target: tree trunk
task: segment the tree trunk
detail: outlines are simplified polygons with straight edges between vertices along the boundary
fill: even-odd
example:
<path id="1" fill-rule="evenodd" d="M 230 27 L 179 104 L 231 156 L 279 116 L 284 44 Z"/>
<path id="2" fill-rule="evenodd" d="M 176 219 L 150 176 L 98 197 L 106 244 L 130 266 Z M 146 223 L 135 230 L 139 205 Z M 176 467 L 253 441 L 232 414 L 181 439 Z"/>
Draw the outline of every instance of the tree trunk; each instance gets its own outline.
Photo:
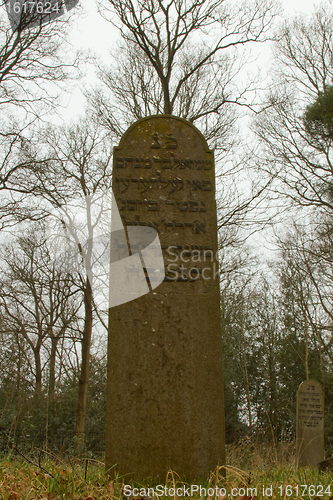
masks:
<path id="1" fill-rule="evenodd" d="M 57 344 L 59 339 L 55 337 L 51 337 L 51 349 L 50 362 L 49 383 L 49 396 L 52 398 L 54 394 L 55 388 L 55 372 L 56 352 Z"/>
<path id="2" fill-rule="evenodd" d="M 164 112 L 165 114 L 169 114 L 171 115 L 173 110 L 172 107 L 172 105 L 170 101 L 170 94 L 169 83 L 168 79 L 164 77 L 165 78 L 161 78 L 162 87 L 164 100 Z"/>
<path id="3" fill-rule="evenodd" d="M 79 447 L 82 447 L 84 441 L 85 429 L 86 407 L 88 388 L 90 364 L 90 351 L 92 328 L 92 291 L 90 283 L 87 277 L 84 295 L 85 318 L 82 342 L 82 356 L 81 369 L 79 381 L 79 389 L 76 424 L 76 436 L 79 441 Z"/>
<path id="4" fill-rule="evenodd" d="M 18 403 L 20 399 L 21 385 L 21 372 L 22 360 L 21 347 L 20 338 L 18 337 L 17 336 L 18 356 L 17 370 L 16 385 L 16 391 L 17 399 Z"/>
<path id="5" fill-rule="evenodd" d="M 305 372 L 306 380 L 309 380 L 309 361 L 308 340 L 308 325 L 306 315 L 304 311 L 304 320 L 305 340 Z"/>
<path id="6" fill-rule="evenodd" d="M 242 325 L 241 330 L 242 336 L 243 346 L 243 353 L 241 353 L 241 360 L 243 371 L 244 386 L 246 398 L 248 415 L 249 425 L 250 432 L 252 432 L 252 419 L 251 406 L 250 387 L 247 366 L 246 339 L 243 324 L 243 312 L 242 314 L 242 319 L 241 317 Z"/>
<path id="7" fill-rule="evenodd" d="M 35 375 L 35 381 L 36 379 L 35 386 L 35 396 L 40 397 L 42 392 L 42 371 L 41 366 L 40 351 L 40 347 L 38 346 L 34 349 L 35 367 L 36 372 Z"/>

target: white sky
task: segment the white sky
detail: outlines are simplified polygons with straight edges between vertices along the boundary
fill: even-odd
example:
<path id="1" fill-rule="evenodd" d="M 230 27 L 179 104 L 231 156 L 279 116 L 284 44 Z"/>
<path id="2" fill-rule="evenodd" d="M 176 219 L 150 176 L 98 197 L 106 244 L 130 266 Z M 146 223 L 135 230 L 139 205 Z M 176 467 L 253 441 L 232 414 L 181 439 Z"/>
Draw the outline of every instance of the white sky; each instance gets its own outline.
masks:
<path id="1" fill-rule="evenodd" d="M 117 29 L 115 28 L 98 13 L 96 0 L 81 0 L 81 6 L 73 26 L 72 37 L 71 43 L 75 49 L 81 48 L 91 51 L 106 62 L 110 59 L 109 52 L 116 43 L 119 37 Z M 85 82 L 76 87 L 74 93 L 66 95 L 64 101 L 66 108 L 61 114 L 63 118 L 68 119 L 73 118 L 84 111 L 85 100 L 81 91 L 83 85 L 93 85 L 95 80 L 93 68 L 90 68 L 86 77 Z M 281 0 L 283 8 L 286 14 L 292 15 L 298 12 L 309 13 L 313 10 L 313 5 L 319 3 L 312 0 Z"/>

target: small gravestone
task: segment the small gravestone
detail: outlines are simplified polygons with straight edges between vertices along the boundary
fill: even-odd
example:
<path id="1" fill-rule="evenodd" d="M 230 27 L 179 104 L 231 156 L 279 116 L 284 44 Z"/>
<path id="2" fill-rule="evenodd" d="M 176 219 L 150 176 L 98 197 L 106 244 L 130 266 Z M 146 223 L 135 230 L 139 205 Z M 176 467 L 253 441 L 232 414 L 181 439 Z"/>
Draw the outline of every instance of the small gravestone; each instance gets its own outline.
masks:
<path id="1" fill-rule="evenodd" d="M 316 467 L 319 462 L 323 461 L 325 457 L 324 446 L 324 393 L 319 382 L 312 380 L 307 380 L 300 384 L 297 394 L 297 420 L 296 443 L 296 459 L 297 467 L 309 466 L 310 467 Z"/>
<path id="2" fill-rule="evenodd" d="M 120 217 L 114 211 L 116 235 L 111 241 L 111 266 L 122 265 L 127 274 L 123 276 L 121 285 L 110 277 L 106 446 L 106 470 L 120 474 L 132 474 L 138 478 L 156 477 L 164 481 L 170 468 L 189 480 L 207 478 L 216 467 L 225 464 L 224 423 L 219 281 L 217 256 L 217 219 L 216 214 L 214 157 L 201 133 L 191 124 L 177 117 L 160 115 L 141 119 L 129 128 L 114 151 L 113 168 L 113 191 Z M 147 235 L 145 242 L 134 234 Z M 162 280 L 161 275 L 159 252 L 162 256 Z M 125 233 L 121 233 L 121 225 L 125 226 Z"/>

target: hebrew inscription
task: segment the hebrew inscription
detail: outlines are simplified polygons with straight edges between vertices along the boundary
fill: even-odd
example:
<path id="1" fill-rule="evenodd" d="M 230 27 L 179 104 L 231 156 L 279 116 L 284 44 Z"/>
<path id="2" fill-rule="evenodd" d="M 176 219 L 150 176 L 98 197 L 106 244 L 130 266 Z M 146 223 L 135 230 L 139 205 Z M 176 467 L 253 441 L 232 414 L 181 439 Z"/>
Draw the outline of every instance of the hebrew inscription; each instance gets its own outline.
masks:
<path id="1" fill-rule="evenodd" d="M 186 158 L 176 158 L 174 154 L 170 154 L 170 156 L 159 157 L 155 156 L 143 158 L 133 157 L 115 157 L 115 168 L 118 169 L 128 168 L 141 169 L 170 169 L 174 170 L 178 169 L 183 170 L 187 169 L 192 170 L 210 170 L 213 168 L 213 164 L 211 160 L 201 160 Z M 173 147 L 177 148 L 177 143 L 175 143 Z"/>
<path id="2" fill-rule="evenodd" d="M 116 196 L 119 194 L 125 193 L 128 189 L 135 187 L 137 191 L 135 192 L 145 193 L 151 189 L 158 190 L 161 188 L 166 194 L 172 194 L 178 191 L 186 191 L 190 197 L 193 192 L 200 191 L 204 192 L 213 191 L 214 187 L 212 181 L 201 180 L 197 179 L 177 178 L 167 179 L 160 176 L 158 171 L 156 177 L 115 177 L 114 191 Z"/>
<path id="3" fill-rule="evenodd" d="M 216 243 L 209 241 L 211 233 L 215 240 L 215 227 L 210 222 L 210 211 L 216 212 L 213 194 L 215 189 L 213 172 L 214 166 L 212 153 L 201 151 L 195 155 L 195 148 L 190 148 L 182 131 L 164 132 L 157 126 L 157 130 L 149 131 L 149 136 L 125 152 L 119 148 L 115 148 L 113 186 L 118 208 L 125 226 L 146 226 L 156 229 L 161 239 L 165 264 L 165 281 L 169 283 L 173 281 L 179 283 L 201 283 L 201 293 L 208 292 L 216 285 L 218 274 L 217 260 L 189 265 L 185 273 L 183 268 L 180 255 L 177 263 L 169 258 L 168 247 L 181 246 L 185 238 L 185 244 L 209 244 L 217 252 Z M 177 288 L 174 293 L 184 293 L 183 289 Z"/>
<path id="4" fill-rule="evenodd" d="M 158 211 L 163 208 L 163 205 L 174 208 L 174 212 L 207 212 L 206 206 L 204 201 L 199 202 L 191 200 L 189 201 L 182 201 L 162 200 L 136 199 L 132 199 L 118 198 L 117 203 L 120 211 L 135 211 L 139 208 L 145 208 L 150 211 Z"/>
<path id="5" fill-rule="evenodd" d="M 297 456 L 297 466 L 309 466 L 316 467 L 319 462 L 325 459 L 324 452 L 324 397 L 322 389 L 319 383 L 313 380 L 309 380 L 302 383 L 298 389 L 297 398 L 297 438 L 296 442 Z"/>

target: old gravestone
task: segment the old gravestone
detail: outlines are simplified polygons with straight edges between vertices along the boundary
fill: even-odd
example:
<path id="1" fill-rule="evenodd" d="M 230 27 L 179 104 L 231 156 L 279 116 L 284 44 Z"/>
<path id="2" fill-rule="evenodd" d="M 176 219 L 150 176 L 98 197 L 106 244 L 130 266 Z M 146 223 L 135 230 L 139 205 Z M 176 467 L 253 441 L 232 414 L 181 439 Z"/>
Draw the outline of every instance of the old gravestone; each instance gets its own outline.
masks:
<path id="1" fill-rule="evenodd" d="M 127 232 L 132 228 L 153 229 L 158 235 L 163 254 L 165 276 L 163 282 L 155 289 L 152 281 L 154 274 L 146 257 L 141 259 L 151 292 L 132 301 L 110 308 L 109 318 L 106 448 L 106 469 L 143 478 L 152 477 L 164 479 L 169 468 L 190 480 L 207 477 L 210 471 L 225 463 L 223 390 L 218 268 L 216 259 L 217 243 L 217 226 L 215 196 L 214 157 L 201 133 L 191 124 L 177 117 L 160 115 L 141 119 L 129 128 L 114 151 L 113 176 L 113 191 L 122 220 Z M 112 242 L 114 252 L 129 254 L 123 238 Z M 128 284 L 139 270 L 129 264 L 128 269 Z M 117 285 L 111 278 L 112 297 L 117 299 Z"/>
<path id="2" fill-rule="evenodd" d="M 296 459 L 297 467 L 307 466 L 316 467 L 319 462 L 323 461 L 325 457 L 324 448 L 324 393 L 319 382 L 312 380 L 307 380 L 300 384 L 297 394 L 297 419 L 296 442 Z"/>

